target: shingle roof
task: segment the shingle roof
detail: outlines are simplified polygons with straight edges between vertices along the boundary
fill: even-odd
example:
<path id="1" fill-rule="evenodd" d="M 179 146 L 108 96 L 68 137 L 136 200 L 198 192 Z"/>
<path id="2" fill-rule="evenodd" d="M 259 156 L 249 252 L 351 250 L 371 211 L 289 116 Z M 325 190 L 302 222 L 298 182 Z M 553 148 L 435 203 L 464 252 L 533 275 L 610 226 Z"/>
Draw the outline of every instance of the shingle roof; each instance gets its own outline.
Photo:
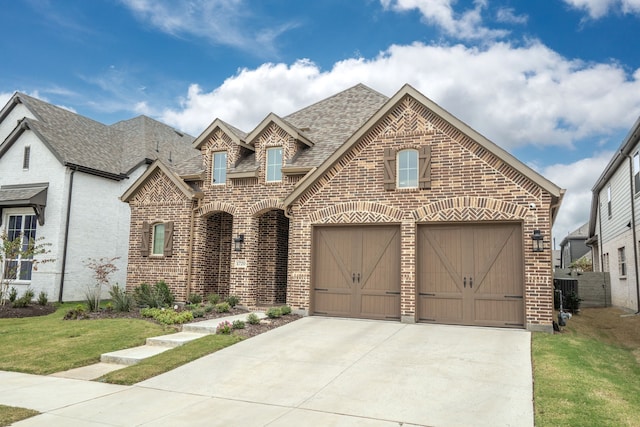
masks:
<path id="1" fill-rule="evenodd" d="M 153 160 L 159 158 L 170 164 L 169 159 L 176 163 L 199 154 L 191 147 L 194 137 L 178 132 L 172 128 L 148 117 L 142 116 L 120 122 L 109 126 L 21 93 L 16 93 L 13 97 L 19 99 L 34 115 L 36 119 L 28 118 L 24 119 L 30 129 L 37 133 L 62 163 L 81 166 L 90 169 L 116 175 L 127 175 L 134 167 L 147 159 Z"/>

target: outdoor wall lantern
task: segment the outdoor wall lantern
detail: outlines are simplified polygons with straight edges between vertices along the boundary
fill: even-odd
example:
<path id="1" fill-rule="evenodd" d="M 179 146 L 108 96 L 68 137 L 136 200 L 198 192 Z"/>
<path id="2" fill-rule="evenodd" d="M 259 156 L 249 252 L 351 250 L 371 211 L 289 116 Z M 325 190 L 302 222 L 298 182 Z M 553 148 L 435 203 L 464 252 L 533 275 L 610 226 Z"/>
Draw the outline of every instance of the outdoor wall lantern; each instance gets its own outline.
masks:
<path id="1" fill-rule="evenodd" d="M 234 250 L 240 252 L 238 251 L 242 251 L 242 249 L 244 242 L 244 234 L 239 234 L 238 236 L 233 239 L 234 245 Z"/>
<path id="2" fill-rule="evenodd" d="M 532 243 L 532 248 L 533 252 L 543 252 L 543 241 L 544 243 L 543 237 L 540 230 L 538 229 L 539 230 L 534 230 L 532 237 L 531 235 Z"/>

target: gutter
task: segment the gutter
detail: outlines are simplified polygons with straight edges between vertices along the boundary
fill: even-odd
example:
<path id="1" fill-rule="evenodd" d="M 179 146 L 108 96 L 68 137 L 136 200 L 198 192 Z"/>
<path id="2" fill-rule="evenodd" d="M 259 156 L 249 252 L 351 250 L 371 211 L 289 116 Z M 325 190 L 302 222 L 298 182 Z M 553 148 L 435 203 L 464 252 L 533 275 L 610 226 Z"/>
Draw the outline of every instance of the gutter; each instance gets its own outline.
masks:
<path id="1" fill-rule="evenodd" d="M 58 302 L 62 304 L 63 298 L 64 281 L 65 277 L 66 263 L 68 248 L 68 240 L 70 225 L 70 220 L 71 206 L 74 175 L 78 168 L 76 165 L 75 169 L 71 169 L 69 188 L 67 204 L 66 221 L 64 237 L 63 252 L 60 283 L 59 290 Z"/>

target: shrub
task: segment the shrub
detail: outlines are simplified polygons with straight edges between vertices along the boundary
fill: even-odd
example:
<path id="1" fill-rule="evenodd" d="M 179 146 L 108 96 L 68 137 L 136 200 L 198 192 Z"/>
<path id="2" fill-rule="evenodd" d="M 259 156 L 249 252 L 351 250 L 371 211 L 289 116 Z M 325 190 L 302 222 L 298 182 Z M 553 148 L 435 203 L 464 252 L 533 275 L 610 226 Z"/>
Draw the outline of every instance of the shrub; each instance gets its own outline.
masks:
<path id="1" fill-rule="evenodd" d="M 113 285 L 109 291 L 115 311 L 122 312 L 130 312 L 134 303 L 133 297 L 117 285 Z"/>
<path id="2" fill-rule="evenodd" d="M 64 320 L 74 320 L 83 318 L 86 314 L 86 311 L 84 305 L 80 304 L 79 303 L 76 307 L 67 311 L 64 317 Z"/>
<path id="3" fill-rule="evenodd" d="M 218 304 L 220 301 L 220 297 L 219 295 L 215 293 L 212 293 L 207 296 L 207 298 L 208 302 L 213 305 Z"/>
<path id="4" fill-rule="evenodd" d="M 112 302 L 110 301 L 106 303 L 104 308 L 105 310 L 110 312 L 114 310 L 114 306 Z"/>
<path id="5" fill-rule="evenodd" d="M 190 294 L 189 299 L 190 300 L 188 300 L 190 304 L 195 305 L 202 303 L 203 299 L 201 295 L 193 293 L 194 294 Z"/>
<path id="6" fill-rule="evenodd" d="M 13 303 L 17 298 L 18 294 L 18 293 L 17 289 L 15 287 L 11 287 L 9 294 L 9 301 Z"/>
<path id="7" fill-rule="evenodd" d="M 30 304 L 34 297 L 34 292 L 31 288 L 27 288 L 24 293 L 21 297 L 16 299 L 13 303 L 13 307 L 16 308 L 24 308 L 28 306 Z"/>
<path id="8" fill-rule="evenodd" d="M 270 307 L 266 312 L 267 317 L 272 318 L 278 318 L 282 316 L 282 311 L 280 307 Z"/>
<path id="9" fill-rule="evenodd" d="M 233 329 L 244 329 L 245 327 L 245 322 L 241 320 L 237 319 L 239 320 L 234 320 L 232 324 Z"/>
<path id="10" fill-rule="evenodd" d="M 256 313 L 250 313 L 247 317 L 247 322 L 250 324 L 255 325 L 260 323 L 260 319 Z"/>
<path id="11" fill-rule="evenodd" d="M 224 313 L 229 312 L 231 308 L 229 303 L 227 302 L 223 302 L 215 305 L 215 311 L 218 313 Z"/>
<path id="12" fill-rule="evenodd" d="M 144 308 L 140 311 L 142 316 L 152 318 L 159 322 L 163 324 L 169 325 L 178 324 L 182 324 L 193 320 L 193 316 L 192 312 L 188 311 L 178 312 L 172 309 L 156 308 Z"/>
<path id="13" fill-rule="evenodd" d="M 41 291 L 38 296 L 38 304 L 42 306 L 43 306 L 47 305 L 48 301 L 48 297 L 46 292 L 45 291 Z"/>
<path id="14" fill-rule="evenodd" d="M 235 307 L 239 302 L 239 298 L 236 296 L 230 295 L 232 296 L 228 296 L 225 301 L 229 304 L 231 308 Z"/>
<path id="15" fill-rule="evenodd" d="M 85 297 L 84 301 L 89 311 L 92 312 L 98 311 L 100 299 L 97 294 L 99 292 L 98 288 L 94 287 L 88 286 L 84 293 Z"/>
<path id="16" fill-rule="evenodd" d="M 220 323 L 219 323 L 217 327 L 216 328 L 216 334 L 223 334 L 228 335 L 232 333 L 233 327 L 232 323 L 228 321 L 224 321 Z"/>
<path id="17" fill-rule="evenodd" d="M 287 315 L 291 314 L 292 310 L 290 306 L 286 305 L 282 306 L 280 308 L 282 315 Z"/>
<path id="18" fill-rule="evenodd" d="M 144 307 L 159 308 L 173 305 L 174 297 L 164 281 L 160 281 L 151 286 L 149 284 L 143 283 L 134 289 L 134 298 L 139 307 Z"/>
<path id="19" fill-rule="evenodd" d="M 205 311 L 204 307 L 199 307 L 192 310 L 191 311 L 193 315 L 194 318 L 197 318 L 204 317 L 205 313 Z"/>
<path id="20" fill-rule="evenodd" d="M 204 305 L 204 311 L 207 313 L 209 313 L 214 310 L 214 306 L 211 304 L 206 303 L 208 304 Z"/>

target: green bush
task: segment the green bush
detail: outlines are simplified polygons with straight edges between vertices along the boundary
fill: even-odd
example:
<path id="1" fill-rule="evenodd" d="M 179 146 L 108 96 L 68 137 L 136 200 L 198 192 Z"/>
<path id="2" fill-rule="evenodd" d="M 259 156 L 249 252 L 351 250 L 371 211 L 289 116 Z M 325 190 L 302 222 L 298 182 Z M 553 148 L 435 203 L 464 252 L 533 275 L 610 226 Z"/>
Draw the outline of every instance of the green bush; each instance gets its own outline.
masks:
<path id="1" fill-rule="evenodd" d="M 272 318 L 278 318 L 282 316 L 282 311 L 280 307 L 270 307 L 266 312 L 267 317 Z"/>
<path id="2" fill-rule="evenodd" d="M 78 304 L 75 308 L 71 309 L 70 309 L 65 313 L 64 320 L 74 320 L 83 318 L 86 314 L 86 310 L 84 305 L 82 304 Z"/>
<path id="3" fill-rule="evenodd" d="M 189 295 L 189 303 L 195 305 L 202 303 L 203 299 L 201 295 L 193 293 Z"/>
<path id="4" fill-rule="evenodd" d="M 287 315 L 291 314 L 292 310 L 290 306 L 286 305 L 282 306 L 281 305 L 280 309 L 282 313 L 282 315 Z"/>
<path id="5" fill-rule="evenodd" d="M 41 291 L 38 296 L 38 304 L 42 306 L 43 306 L 47 305 L 48 301 L 48 297 L 46 292 L 45 291 Z"/>
<path id="6" fill-rule="evenodd" d="M 17 299 L 18 293 L 17 289 L 15 287 L 11 287 L 10 291 L 9 292 L 9 301 L 12 303 Z"/>
<path id="7" fill-rule="evenodd" d="M 114 310 L 114 306 L 112 302 L 110 301 L 106 303 L 104 307 L 104 310 L 109 311 L 109 312 Z"/>
<path id="8" fill-rule="evenodd" d="M 24 293 L 21 297 L 16 299 L 13 303 L 13 307 L 16 308 L 24 308 L 28 306 L 31 302 L 35 296 L 34 292 L 31 288 L 27 288 Z"/>
<path id="9" fill-rule="evenodd" d="M 182 324 L 193 320 L 194 316 L 193 316 L 192 312 L 188 311 L 177 312 L 173 309 L 155 308 L 143 308 L 141 311 L 141 315 L 144 317 L 152 318 L 161 323 L 167 325 Z"/>
<path id="10" fill-rule="evenodd" d="M 214 310 L 214 305 L 208 303 L 204 305 L 204 309 L 206 313 L 209 313 Z"/>
<path id="11" fill-rule="evenodd" d="M 220 301 L 220 297 L 219 295 L 215 293 L 210 293 L 212 294 L 207 295 L 207 299 L 210 304 L 214 305 L 219 303 Z"/>
<path id="12" fill-rule="evenodd" d="M 134 298 L 138 306 L 142 307 L 159 308 L 170 306 L 174 303 L 174 297 L 173 295 L 164 281 L 160 281 L 151 286 L 149 284 L 143 283 L 134 289 Z"/>
<path id="13" fill-rule="evenodd" d="M 112 304 L 115 311 L 120 312 L 130 312 L 134 304 L 134 300 L 132 296 L 117 285 L 113 285 L 109 291 L 112 300 Z"/>
<path id="14" fill-rule="evenodd" d="M 87 307 L 88 311 L 93 312 L 98 311 L 99 307 L 99 299 L 97 293 L 99 292 L 98 288 L 93 288 L 95 287 L 88 286 L 84 293 L 85 297 L 84 301 Z"/>
<path id="15" fill-rule="evenodd" d="M 247 322 L 250 324 L 255 325 L 260 323 L 260 319 L 256 313 L 250 313 L 247 317 Z"/>
<path id="16" fill-rule="evenodd" d="M 228 296 L 225 301 L 229 304 L 231 308 L 235 307 L 239 302 L 239 298 L 236 296 L 230 295 L 232 296 Z"/>
<path id="17" fill-rule="evenodd" d="M 223 334 L 227 335 L 231 334 L 231 333 L 233 329 L 233 324 L 228 321 L 224 321 L 220 323 L 219 323 L 217 327 L 216 328 L 216 334 Z"/>
<path id="18" fill-rule="evenodd" d="M 204 307 L 199 307 L 192 310 L 191 311 L 193 315 L 194 318 L 199 318 L 204 317 L 205 313 L 205 311 Z"/>
<path id="19" fill-rule="evenodd" d="M 244 329 L 245 327 L 245 322 L 241 320 L 234 320 L 232 323 L 233 330 L 234 329 Z"/>
<path id="20" fill-rule="evenodd" d="M 231 308 L 229 303 L 227 302 L 223 302 L 215 305 L 215 311 L 218 313 L 224 313 L 229 312 Z"/>

